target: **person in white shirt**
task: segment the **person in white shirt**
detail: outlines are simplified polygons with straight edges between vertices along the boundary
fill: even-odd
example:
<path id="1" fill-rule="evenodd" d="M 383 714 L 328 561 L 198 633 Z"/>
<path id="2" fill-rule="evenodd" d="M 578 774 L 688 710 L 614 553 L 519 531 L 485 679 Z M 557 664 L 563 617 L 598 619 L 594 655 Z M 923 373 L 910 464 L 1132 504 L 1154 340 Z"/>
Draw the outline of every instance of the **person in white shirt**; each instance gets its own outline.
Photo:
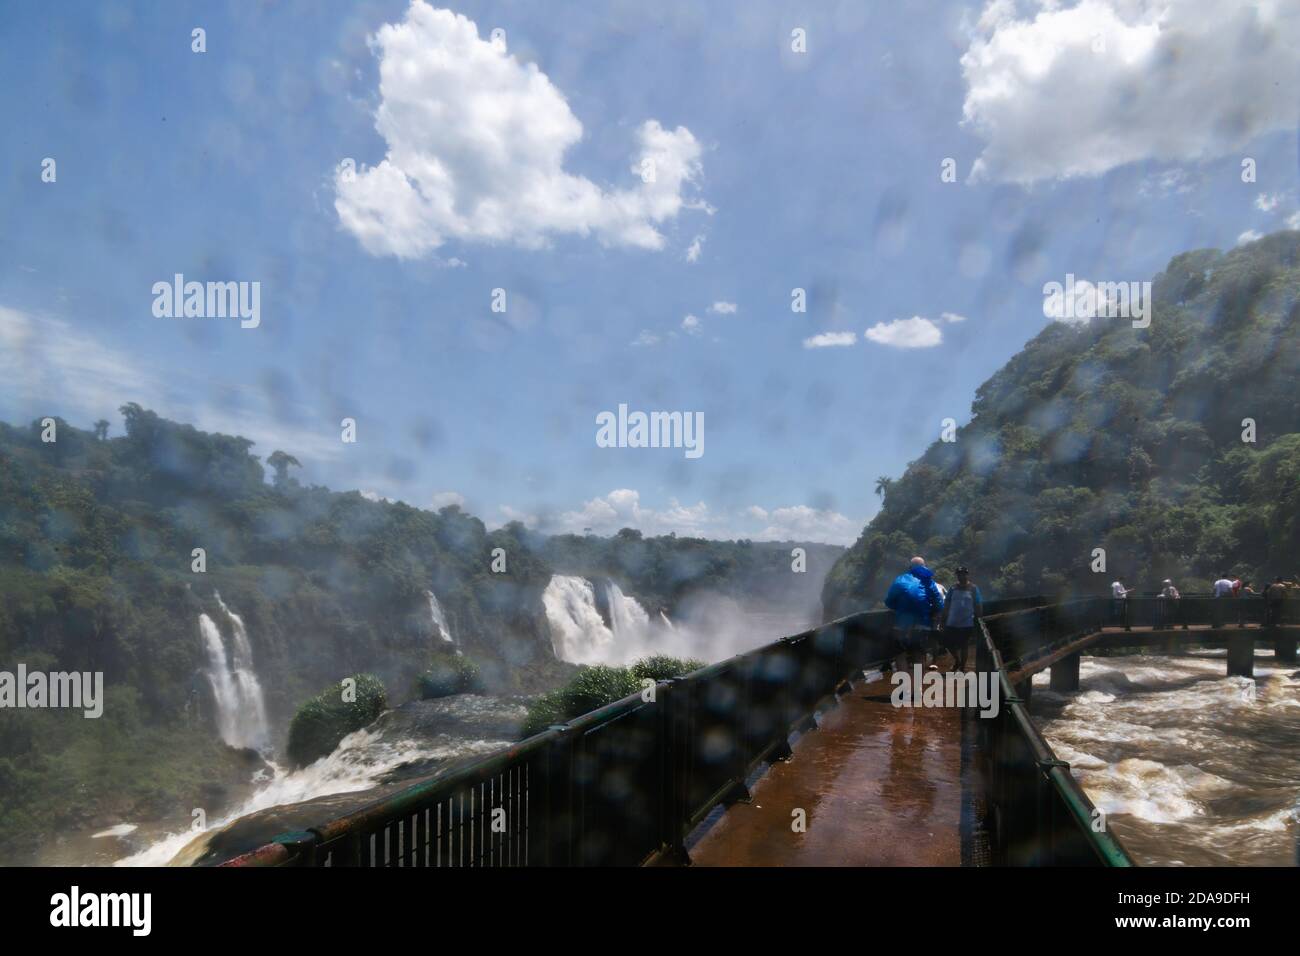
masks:
<path id="1" fill-rule="evenodd" d="M 1126 589 L 1121 580 L 1117 580 L 1112 583 L 1112 614 L 1113 622 L 1117 625 L 1126 624 L 1127 618 L 1127 596 L 1132 589 Z"/>
<path id="2" fill-rule="evenodd" d="M 1213 606 L 1213 623 L 1215 627 L 1223 626 L 1224 606 L 1216 599 L 1227 599 L 1234 596 L 1234 582 L 1226 575 L 1222 575 L 1213 584 L 1213 596 L 1216 600 Z"/>

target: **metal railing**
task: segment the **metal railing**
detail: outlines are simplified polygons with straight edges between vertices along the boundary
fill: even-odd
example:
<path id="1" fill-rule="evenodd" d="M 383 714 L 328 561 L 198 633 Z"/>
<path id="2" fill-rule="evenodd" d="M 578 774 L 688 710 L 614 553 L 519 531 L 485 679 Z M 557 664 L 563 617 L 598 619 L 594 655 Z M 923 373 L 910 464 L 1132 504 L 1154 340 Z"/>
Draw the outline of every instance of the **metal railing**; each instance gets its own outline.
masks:
<path id="1" fill-rule="evenodd" d="M 1269 602 L 1262 595 L 1216 598 L 1209 595 L 1185 595 L 1178 599 L 1167 599 L 1154 594 L 1120 600 L 1111 599 L 1107 624 L 1112 626 L 1169 628 L 1254 626 L 1259 627 L 1300 624 L 1300 600 L 1290 597 L 1281 601 Z"/>
<path id="2" fill-rule="evenodd" d="M 813 725 L 815 711 L 853 676 L 895 657 L 891 611 L 858 613 L 656 685 L 653 694 L 635 694 L 313 829 L 279 835 L 273 842 L 225 863 L 229 866 L 602 866 L 639 864 L 660 853 L 681 854 L 686 836 L 717 806 L 745 793 L 745 781 L 762 762 L 788 755 L 790 734 Z M 985 615 L 1051 615 L 1058 612 L 1037 596 L 986 602 Z"/>
<path id="3" fill-rule="evenodd" d="M 1058 759 L 1029 716 L 1028 707 L 1009 682 L 1003 647 L 1023 658 L 1031 657 L 1095 631 L 1099 600 L 1085 599 L 1059 605 L 988 616 L 981 621 L 977 637 L 976 670 L 996 673 L 1002 702 L 995 717 L 976 719 L 985 780 L 985 824 L 993 864 L 1020 866 L 1131 866 L 1135 863 L 1119 841 L 1105 829 L 1105 819 L 1070 773 L 1069 765 Z"/>

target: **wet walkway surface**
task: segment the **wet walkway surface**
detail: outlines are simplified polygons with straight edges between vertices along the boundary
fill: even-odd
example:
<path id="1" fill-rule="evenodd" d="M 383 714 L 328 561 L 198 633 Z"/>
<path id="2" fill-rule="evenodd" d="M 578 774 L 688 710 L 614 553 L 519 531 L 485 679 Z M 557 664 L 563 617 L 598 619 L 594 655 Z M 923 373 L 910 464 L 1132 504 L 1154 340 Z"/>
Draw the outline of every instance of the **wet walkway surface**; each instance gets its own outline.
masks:
<path id="1" fill-rule="evenodd" d="M 789 760 L 774 764 L 752 789 L 752 802 L 735 804 L 689 849 L 692 863 L 701 866 L 957 866 L 963 863 L 963 808 L 969 824 L 972 807 L 963 793 L 963 711 L 953 708 L 895 708 L 890 701 L 890 683 L 857 681 L 836 707 L 821 715 L 819 728 L 800 737 Z M 793 826 L 798 808 L 806 813 L 806 832 L 796 832 Z"/>

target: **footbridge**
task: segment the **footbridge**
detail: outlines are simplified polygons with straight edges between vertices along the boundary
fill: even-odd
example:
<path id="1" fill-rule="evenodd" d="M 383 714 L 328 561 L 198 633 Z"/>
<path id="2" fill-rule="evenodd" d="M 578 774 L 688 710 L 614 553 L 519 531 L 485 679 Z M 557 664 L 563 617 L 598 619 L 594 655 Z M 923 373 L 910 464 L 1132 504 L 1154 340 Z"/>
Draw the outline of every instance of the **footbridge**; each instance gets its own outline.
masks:
<path id="1" fill-rule="evenodd" d="M 779 640 L 616 702 L 317 827 L 284 834 L 226 866 L 359 866 L 896 865 L 1132 866 L 1133 860 L 1029 716 L 1032 676 L 1048 669 L 1053 690 L 1077 690 L 1081 655 L 1135 648 L 1175 654 L 1193 644 L 1227 647 L 1227 673 L 1251 675 L 1256 647 L 1265 645 L 1282 661 L 1296 660 L 1297 601 L 1273 607 L 1252 599 L 1083 598 L 1056 602 L 1028 597 L 987 602 L 975 637 L 974 674 L 995 686 L 1000 701 L 994 715 L 971 700 L 963 707 L 897 707 L 880 672 L 894 654 L 891 611 L 863 612 Z"/>

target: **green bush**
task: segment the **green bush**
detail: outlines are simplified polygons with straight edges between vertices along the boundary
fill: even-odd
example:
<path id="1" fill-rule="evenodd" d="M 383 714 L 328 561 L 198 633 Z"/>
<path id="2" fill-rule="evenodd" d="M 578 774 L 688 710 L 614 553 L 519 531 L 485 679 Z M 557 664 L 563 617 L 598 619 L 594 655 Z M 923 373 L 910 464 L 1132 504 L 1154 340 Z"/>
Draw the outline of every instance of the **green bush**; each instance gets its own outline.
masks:
<path id="1" fill-rule="evenodd" d="M 585 667 L 565 686 L 538 698 L 530 704 L 522 730 L 524 738 L 539 733 L 552 724 L 565 722 L 640 691 L 643 679 L 663 680 L 684 675 L 703 666 L 703 662 L 659 655 L 637 661 L 628 667 L 597 665 Z"/>
<path id="2" fill-rule="evenodd" d="M 636 661 L 629 667 L 638 683 L 647 678 L 658 681 L 679 677 L 706 666 L 704 661 L 692 659 L 679 659 L 664 655 L 656 655 Z"/>
<path id="3" fill-rule="evenodd" d="M 418 688 L 420 696 L 424 699 L 434 699 L 461 693 L 481 693 L 484 689 L 478 665 L 472 660 L 466 657 L 457 655 L 437 658 L 428 670 L 418 678 Z"/>
<path id="4" fill-rule="evenodd" d="M 331 753 L 345 736 L 368 725 L 388 707 L 386 689 L 380 679 L 370 674 L 358 674 L 351 677 L 355 682 L 355 700 L 344 701 L 342 682 L 328 687 L 302 705 L 294 716 L 289 729 L 288 752 L 291 761 L 297 766 L 305 766 Z"/>

